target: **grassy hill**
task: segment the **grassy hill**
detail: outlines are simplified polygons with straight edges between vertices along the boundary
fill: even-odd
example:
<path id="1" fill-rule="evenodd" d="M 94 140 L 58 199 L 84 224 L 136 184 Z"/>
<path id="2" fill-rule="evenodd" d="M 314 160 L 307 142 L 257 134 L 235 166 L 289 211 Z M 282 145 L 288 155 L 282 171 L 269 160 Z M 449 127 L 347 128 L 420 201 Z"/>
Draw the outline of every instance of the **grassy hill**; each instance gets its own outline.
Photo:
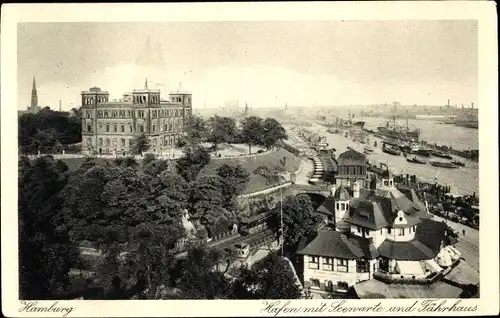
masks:
<path id="1" fill-rule="evenodd" d="M 279 165 L 281 160 L 286 156 L 286 169 L 289 171 L 294 171 L 299 168 L 300 159 L 286 150 L 281 149 L 279 150 L 257 155 L 232 158 L 212 159 L 208 165 L 201 171 L 201 174 L 206 175 L 215 174 L 217 168 L 224 164 L 233 165 L 241 164 L 243 168 L 247 170 L 250 174 L 251 180 L 244 194 L 251 193 L 271 187 L 271 185 L 267 185 L 264 177 L 253 173 L 253 171 L 258 167 L 264 165 L 268 166 Z M 68 158 L 66 159 L 60 159 L 68 165 L 69 170 L 75 170 L 86 158 Z M 100 164 L 104 165 L 113 161 L 113 159 L 96 158 L 95 160 Z"/>
<path id="2" fill-rule="evenodd" d="M 224 164 L 233 165 L 239 164 L 250 173 L 250 182 L 243 194 L 255 192 L 271 187 L 273 185 L 266 185 L 266 181 L 264 177 L 253 173 L 256 168 L 263 165 L 268 166 L 279 165 L 284 156 L 287 158 L 286 163 L 286 169 L 289 171 L 293 171 L 297 170 L 300 164 L 300 159 L 286 150 L 280 148 L 280 150 L 254 156 L 238 158 L 224 159 L 212 159 L 210 163 L 201 171 L 201 174 L 208 175 L 215 174 L 217 168 Z"/>

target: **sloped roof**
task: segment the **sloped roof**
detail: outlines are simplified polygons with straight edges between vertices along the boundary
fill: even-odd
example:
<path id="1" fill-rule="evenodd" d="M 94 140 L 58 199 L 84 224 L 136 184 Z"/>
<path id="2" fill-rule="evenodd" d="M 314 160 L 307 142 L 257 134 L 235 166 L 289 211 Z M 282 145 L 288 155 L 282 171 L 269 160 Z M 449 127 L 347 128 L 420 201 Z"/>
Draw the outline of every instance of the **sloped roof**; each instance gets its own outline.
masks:
<path id="1" fill-rule="evenodd" d="M 354 161 L 365 161 L 366 163 L 366 155 L 351 148 L 350 149 L 344 152 L 338 156 L 337 161 L 339 165 L 345 164 Z"/>
<path id="2" fill-rule="evenodd" d="M 306 247 L 300 250 L 296 254 L 303 255 L 309 255 L 349 259 L 373 258 L 378 256 L 377 250 L 370 243 L 368 239 L 350 235 L 346 235 L 331 229 L 324 229 L 318 233 L 315 239 L 310 242 Z"/>
<path id="3" fill-rule="evenodd" d="M 340 187 L 335 190 L 334 196 L 333 196 L 335 200 L 345 201 L 351 199 L 351 196 L 347 188 L 342 184 L 341 183 Z"/>
<path id="4" fill-rule="evenodd" d="M 347 214 L 345 218 L 346 222 L 357 225 L 365 227 L 369 229 L 374 230 L 380 229 L 388 226 L 391 224 L 388 218 L 384 211 L 380 206 L 379 202 L 375 201 L 361 200 L 356 200 L 351 203 L 351 208 L 348 215 Z"/>
<path id="5" fill-rule="evenodd" d="M 317 210 L 320 213 L 330 215 L 334 215 L 335 204 L 335 200 L 333 196 L 328 196 L 323 202 Z"/>
<path id="6" fill-rule="evenodd" d="M 417 228 L 414 240 L 407 242 L 394 242 L 386 239 L 379 247 L 378 250 L 381 256 L 397 260 L 425 260 L 433 258 L 437 256 L 440 250 L 441 244 L 445 237 L 445 224 L 432 220 L 424 219 Z"/>

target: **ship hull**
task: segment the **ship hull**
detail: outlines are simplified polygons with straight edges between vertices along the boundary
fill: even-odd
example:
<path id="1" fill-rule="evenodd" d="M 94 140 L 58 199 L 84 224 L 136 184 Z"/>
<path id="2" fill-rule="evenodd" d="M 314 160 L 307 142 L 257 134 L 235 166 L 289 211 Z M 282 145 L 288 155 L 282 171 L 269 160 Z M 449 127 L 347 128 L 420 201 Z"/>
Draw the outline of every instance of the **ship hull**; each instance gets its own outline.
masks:
<path id="1" fill-rule="evenodd" d="M 401 132 L 394 130 L 389 129 L 385 127 L 378 127 L 378 133 L 386 137 L 397 139 L 402 139 L 400 138 L 405 137 L 409 139 L 418 140 L 419 138 L 419 132 L 417 131 L 411 131 Z"/>
<path id="2" fill-rule="evenodd" d="M 478 122 L 472 121 L 468 122 L 470 121 L 464 122 L 458 121 L 454 123 L 456 126 L 469 128 L 478 129 Z"/>

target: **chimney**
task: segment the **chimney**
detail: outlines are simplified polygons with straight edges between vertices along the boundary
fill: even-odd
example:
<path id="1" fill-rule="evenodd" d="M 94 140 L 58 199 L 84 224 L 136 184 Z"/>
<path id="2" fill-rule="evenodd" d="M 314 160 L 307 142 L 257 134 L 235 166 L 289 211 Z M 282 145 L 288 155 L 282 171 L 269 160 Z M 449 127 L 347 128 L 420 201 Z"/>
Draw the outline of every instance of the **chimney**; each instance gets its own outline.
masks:
<path id="1" fill-rule="evenodd" d="M 353 197 L 355 198 L 359 198 L 360 192 L 360 188 L 359 181 L 355 181 L 357 182 L 354 182 L 353 189 Z"/>
<path id="2" fill-rule="evenodd" d="M 331 195 L 333 196 L 335 194 L 336 186 L 335 184 L 332 184 L 331 189 Z"/>
<path id="3" fill-rule="evenodd" d="M 474 103 L 472 101 L 471 106 L 471 108 L 474 109 Z"/>

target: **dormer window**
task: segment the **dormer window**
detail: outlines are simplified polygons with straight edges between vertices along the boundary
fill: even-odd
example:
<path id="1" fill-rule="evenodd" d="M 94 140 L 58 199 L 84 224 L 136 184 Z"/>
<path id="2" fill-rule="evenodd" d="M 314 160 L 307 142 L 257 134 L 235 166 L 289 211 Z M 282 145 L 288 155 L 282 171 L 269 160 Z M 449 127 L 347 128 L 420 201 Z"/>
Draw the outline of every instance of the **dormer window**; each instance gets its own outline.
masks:
<path id="1" fill-rule="evenodd" d="M 389 186 L 389 181 L 388 180 L 384 180 L 384 186 Z"/>

